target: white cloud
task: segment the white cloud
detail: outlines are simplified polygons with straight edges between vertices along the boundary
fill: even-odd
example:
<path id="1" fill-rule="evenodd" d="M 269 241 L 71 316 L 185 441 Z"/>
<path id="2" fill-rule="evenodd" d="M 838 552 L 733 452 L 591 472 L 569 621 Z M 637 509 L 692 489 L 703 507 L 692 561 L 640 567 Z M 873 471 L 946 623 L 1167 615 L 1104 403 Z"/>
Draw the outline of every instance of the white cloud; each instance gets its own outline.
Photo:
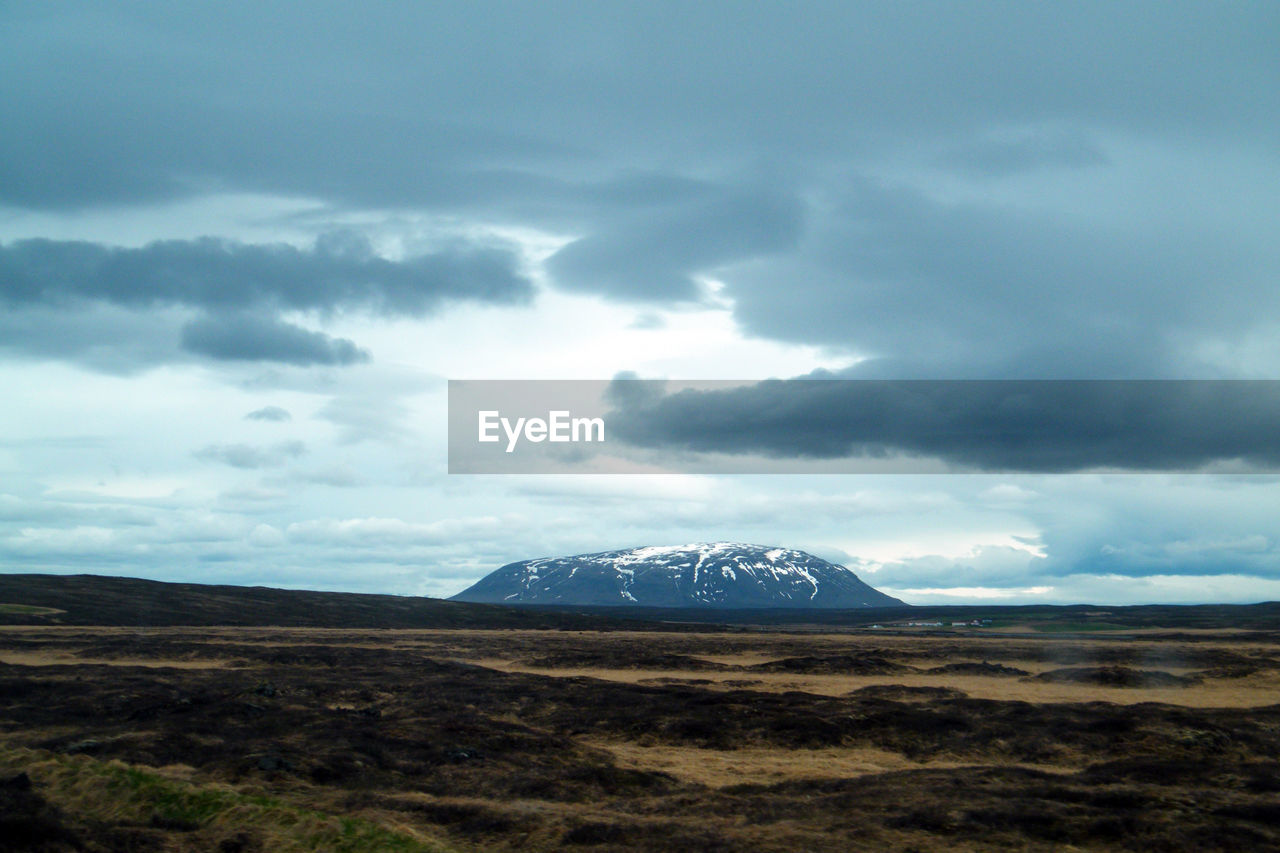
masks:
<path id="1" fill-rule="evenodd" d="M 998 603 L 1028 603 L 1033 602 L 1046 603 L 1056 590 L 1051 586 L 1035 586 L 1021 588 L 971 587 L 923 588 L 907 588 L 883 587 L 882 590 L 913 605 L 936 604 L 970 604 L 987 602 Z"/>
<path id="2" fill-rule="evenodd" d="M 286 537 L 278 528 L 265 524 L 257 524 L 248 536 L 248 542 L 256 547 L 267 548 L 277 547 L 286 543 Z"/>

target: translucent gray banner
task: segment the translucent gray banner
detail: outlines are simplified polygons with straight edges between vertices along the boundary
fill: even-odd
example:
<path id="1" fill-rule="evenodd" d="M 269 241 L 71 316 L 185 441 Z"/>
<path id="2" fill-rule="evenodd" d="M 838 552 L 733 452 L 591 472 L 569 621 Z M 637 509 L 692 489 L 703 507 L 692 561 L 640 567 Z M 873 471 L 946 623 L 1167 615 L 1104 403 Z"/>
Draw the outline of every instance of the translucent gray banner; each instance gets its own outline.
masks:
<path id="1" fill-rule="evenodd" d="M 455 474 L 867 473 L 1162 471 L 1218 473 L 1274 473 L 1280 469 L 1280 380 L 847 380 L 683 381 L 616 379 L 612 380 L 450 380 L 449 385 L 449 472 Z"/>

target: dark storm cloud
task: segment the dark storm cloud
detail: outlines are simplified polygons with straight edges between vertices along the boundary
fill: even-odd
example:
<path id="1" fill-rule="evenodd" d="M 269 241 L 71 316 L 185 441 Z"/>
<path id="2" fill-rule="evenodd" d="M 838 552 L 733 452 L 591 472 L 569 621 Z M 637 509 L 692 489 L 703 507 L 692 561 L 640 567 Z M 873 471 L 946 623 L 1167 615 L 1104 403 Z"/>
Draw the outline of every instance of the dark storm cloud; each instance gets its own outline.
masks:
<path id="1" fill-rule="evenodd" d="M 333 337 L 270 318 L 263 318 L 242 314 L 208 316 L 192 321 L 183 327 L 181 340 L 183 348 L 189 352 L 218 360 L 237 361 L 270 361 L 302 366 L 317 365 L 348 365 L 369 360 L 369 354 L 347 339 Z"/>
<path id="2" fill-rule="evenodd" d="M 296 7 L 264 3 L 199 6 L 38 5 L 8 13 L 0 53 L 0 205 L 62 211 L 226 192 L 259 192 L 313 199 L 342 208 L 390 208 L 538 229 L 575 238 L 548 262 L 551 285 L 633 301 L 677 302 L 697 297 L 696 275 L 715 272 L 747 333 L 876 355 L 875 375 L 1064 376 L 1213 375 L 1197 361 L 1200 343 L 1236 339 L 1272 313 L 1276 257 L 1256 224 L 1275 217 L 1274 198 L 1200 200 L 1173 171 L 1160 199 L 1133 181 L 1133 164 L 1172 150 L 1204 180 L 1264 164 L 1249 186 L 1266 186 L 1280 144 L 1279 6 L 1273 3 L 1211 4 L 1161 1 L 1125 3 L 670 3 L 410 4 L 370 9 L 325 3 L 307 5 L 308 27 L 296 27 Z M 1108 176 L 1086 216 L 1037 207 L 1034 188 L 984 195 L 986 184 L 1063 168 Z M 325 263 L 315 299 L 352 301 L 376 310 L 424 312 L 448 294 L 396 285 L 349 295 L 350 263 Z M 885 162 L 975 182 L 969 202 L 950 207 L 887 182 Z M 476 298 L 502 299 L 525 290 L 500 268 L 475 270 Z M 312 302 L 287 273 L 267 297 L 286 306 Z M 203 301 L 253 299 L 251 278 Z M 148 298 L 101 281 L 113 299 L 170 299 L 172 287 Z M 257 272 L 280 261 L 245 251 L 237 262 Z M 1178 215 L 1147 222 L 1156 201 Z M 376 281 L 408 272 L 358 268 Z M 1209 286 L 1218 294 L 1203 312 L 1194 305 Z"/>
<path id="3" fill-rule="evenodd" d="M 296 27 L 296 6 L 272 3 L 120 7 L 115 4 L 37 7 L 8 14 L 0 70 L 0 119 L 6 128 L 0 199 L 29 206 L 71 206 L 200 192 L 209 186 L 296 193 L 366 204 L 485 203 L 537 193 L 558 170 L 625 159 L 650 162 L 829 153 L 887 132 L 915 137 L 962 132 L 991 123 L 1039 122 L 1047 117 L 1147 131 L 1259 130 L 1276 140 L 1276 60 L 1272 36 L 1280 24 L 1275 4 L 1075 3 L 1067 7 L 1019 3 L 857 4 L 826 2 L 744 8 L 736 3 L 572 3 L 412 5 L 357 10 L 342 4 L 308 4 L 308 27 Z"/>
<path id="4" fill-rule="evenodd" d="M 618 407 L 607 419 L 613 436 L 631 444 L 670 451 L 695 451 L 797 458 L 885 457 L 896 454 L 940 458 L 961 467 L 995 471 L 1065 472 L 1096 468 L 1139 470 L 1188 470 L 1216 461 L 1236 460 L 1274 470 L 1280 463 L 1280 381 L 866 381 L 817 379 L 765 382 L 723 389 L 687 389 L 662 396 L 632 392 L 611 395 Z M 614 384 L 662 387 L 657 383 L 616 379 Z"/>
<path id="5" fill-rule="evenodd" d="M 264 421 L 282 422 L 291 420 L 292 416 L 288 411 L 278 406 L 268 406 L 250 412 L 245 415 L 245 419 Z"/>
<path id="6" fill-rule="evenodd" d="M 423 315 L 448 300 L 465 299 L 510 303 L 530 299 L 533 285 L 519 272 L 517 257 L 504 250 L 467 247 L 393 261 L 376 255 L 364 237 L 343 232 L 323 236 L 308 250 L 285 244 L 249 244 L 217 239 L 159 241 L 140 248 L 107 247 L 96 243 L 31 239 L 0 246 L 0 300 L 13 304 L 63 304 L 86 300 L 101 301 L 132 308 L 181 305 L 223 310 L 262 306 L 285 309 L 359 308 L 391 314 Z"/>

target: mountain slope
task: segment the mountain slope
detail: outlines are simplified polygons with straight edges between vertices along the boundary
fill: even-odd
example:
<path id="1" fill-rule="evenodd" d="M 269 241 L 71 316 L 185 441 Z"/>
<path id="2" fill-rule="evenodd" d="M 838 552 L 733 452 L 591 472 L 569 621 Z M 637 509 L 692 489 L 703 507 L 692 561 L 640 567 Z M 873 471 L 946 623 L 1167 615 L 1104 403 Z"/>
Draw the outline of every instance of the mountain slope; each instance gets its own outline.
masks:
<path id="1" fill-rule="evenodd" d="M 724 542 L 665 547 L 659 546 L 517 562 L 501 567 L 452 599 L 456 601 L 517 604 L 634 605 L 661 607 L 773 608 L 854 608 L 876 606 L 903 606 L 903 602 L 874 590 L 846 568 L 797 550 Z"/>

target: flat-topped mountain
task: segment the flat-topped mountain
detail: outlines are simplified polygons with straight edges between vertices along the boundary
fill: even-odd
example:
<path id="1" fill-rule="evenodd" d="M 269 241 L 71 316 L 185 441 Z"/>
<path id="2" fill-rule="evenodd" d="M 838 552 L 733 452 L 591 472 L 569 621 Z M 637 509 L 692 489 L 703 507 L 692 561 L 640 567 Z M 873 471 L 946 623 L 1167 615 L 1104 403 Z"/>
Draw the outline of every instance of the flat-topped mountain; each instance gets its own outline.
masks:
<path id="1" fill-rule="evenodd" d="M 456 601 L 519 604 L 634 605 L 661 607 L 768 608 L 852 608 L 901 605 L 905 603 L 875 590 L 846 568 L 798 550 L 746 544 L 720 542 L 674 546 L 655 546 L 563 557 L 524 560 L 501 567 L 452 599 Z"/>

